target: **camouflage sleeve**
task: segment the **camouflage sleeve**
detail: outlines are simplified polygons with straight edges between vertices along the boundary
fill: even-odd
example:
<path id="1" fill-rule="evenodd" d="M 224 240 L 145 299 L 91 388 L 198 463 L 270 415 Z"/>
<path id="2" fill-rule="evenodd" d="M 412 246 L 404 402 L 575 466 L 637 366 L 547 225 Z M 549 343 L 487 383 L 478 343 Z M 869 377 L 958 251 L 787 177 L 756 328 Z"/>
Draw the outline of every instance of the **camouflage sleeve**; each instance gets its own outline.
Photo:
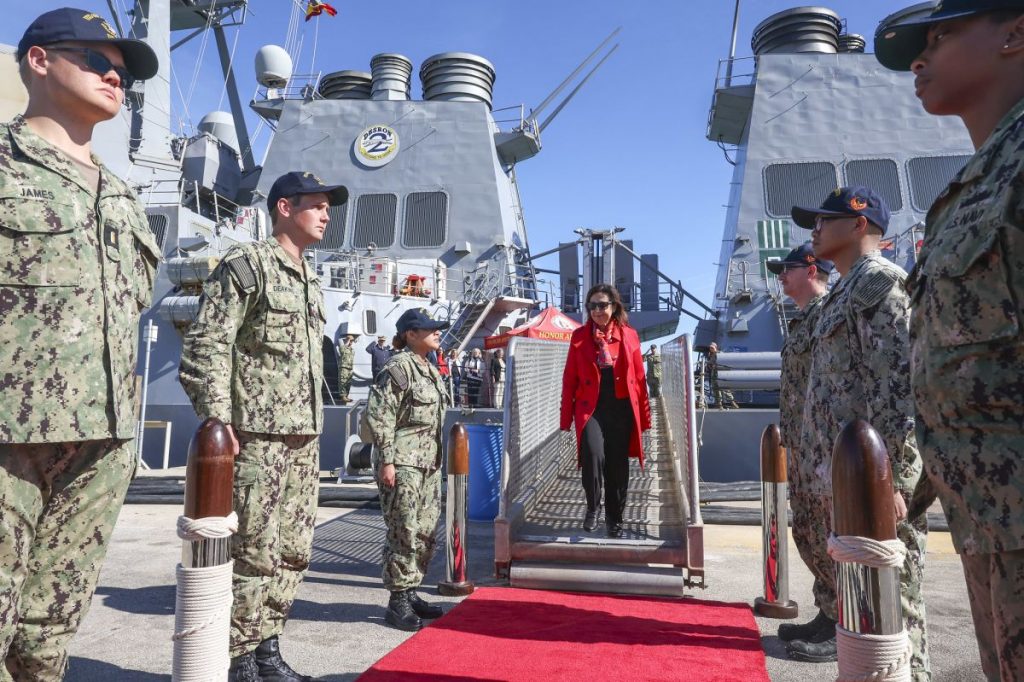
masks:
<path id="1" fill-rule="evenodd" d="M 906 494 L 912 493 L 916 478 L 904 475 L 914 464 L 904 459 L 911 456 L 906 445 L 914 429 L 912 395 L 910 383 L 909 297 L 889 272 L 878 272 L 869 276 L 862 296 L 854 296 L 853 304 L 856 310 L 856 330 L 861 349 L 860 368 L 866 403 L 865 408 L 867 419 L 884 440 L 893 470 L 893 480 L 897 490 Z"/>
<path id="2" fill-rule="evenodd" d="M 247 313 L 255 299 L 255 288 L 240 282 L 225 258 L 205 283 L 197 318 L 185 335 L 179 370 L 179 379 L 200 420 L 215 416 L 226 424 L 232 424 L 232 396 L 233 346 Z"/>
<path id="3" fill-rule="evenodd" d="M 398 419 L 398 414 L 404 392 L 408 387 L 407 380 L 404 389 L 394 375 L 395 366 L 391 365 L 388 371 L 381 371 L 370 389 L 365 418 L 378 452 L 381 465 L 394 464 L 395 459 L 394 442 Z"/>

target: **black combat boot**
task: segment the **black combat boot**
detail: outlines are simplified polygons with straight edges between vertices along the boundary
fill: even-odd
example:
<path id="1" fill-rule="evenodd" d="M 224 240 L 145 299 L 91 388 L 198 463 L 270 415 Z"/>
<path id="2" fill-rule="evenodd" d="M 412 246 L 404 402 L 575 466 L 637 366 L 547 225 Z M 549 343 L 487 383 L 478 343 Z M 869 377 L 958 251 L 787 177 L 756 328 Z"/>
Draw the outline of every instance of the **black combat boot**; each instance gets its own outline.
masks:
<path id="1" fill-rule="evenodd" d="M 806 640 L 797 639 L 790 642 L 787 646 L 787 653 L 790 659 L 798 661 L 817 663 L 828 662 L 835 662 L 837 658 L 837 649 L 835 627 L 835 622 L 830 620 L 830 624 L 824 626 Z"/>
<path id="2" fill-rule="evenodd" d="M 261 642 L 254 653 L 261 682 L 313 682 L 313 677 L 302 675 L 293 670 L 281 657 L 279 646 L 278 637 L 274 636 Z"/>
<path id="3" fill-rule="evenodd" d="M 819 610 L 818 614 L 809 622 L 801 624 L 790 624 L 788 623 L 780 625 L 778 629 L 778 638 L 787 642 L 795 640 L 808 640 L 814 636 L 820 630 L 827 627 L 834 632 L 835 622 Z"/>
<path id="4" fill-rule="evenodd" d="M 228 675 L 229 682 L 261 682 L 258 665 L 253 652 L 249 652 L 231 659 Z"/>
<path id="5" fill-rule="evenodd" d="M 586 513 L 583 525 L 583 529 L 588 532 L 593 531 L 597 526 L 597 510 L 591 511 L 588 510 Z"/>
<path id="6" fill-rule="evenodd" d="M 408 591 L 391 592 L 385 619 L 387 623 L 399 629 L 409 631 L 416 631 L 422 629 L 422 622 L 414 610 L 411 601 Z"/>
<path id="7" fill-rule="evenodd" d="M 423 619 L 436 619 L 441 617 L 444 613 L 442 607 L 428 603 L 419 596 L 415 589 L 408 590 L 409 600 L 411 606 L 416 615 Z"/>

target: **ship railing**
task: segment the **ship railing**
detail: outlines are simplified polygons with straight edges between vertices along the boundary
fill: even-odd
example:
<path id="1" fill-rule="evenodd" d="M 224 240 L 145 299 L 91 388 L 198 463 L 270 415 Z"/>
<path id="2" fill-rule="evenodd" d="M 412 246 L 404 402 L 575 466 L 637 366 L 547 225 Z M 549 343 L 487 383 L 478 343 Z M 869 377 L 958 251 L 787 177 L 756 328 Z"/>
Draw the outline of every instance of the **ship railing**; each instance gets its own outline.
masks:
<path id="1" fill-rule="evenodd" d="M 248 231 L 253 239 L 261 239 L 260 221 L 256 218 L 256 209 L 242 206 L 226 198 L 215 191 L 201 186 L 198 182 L 176 179 L 154 180 L 139 191 L 140 198 L 148 206 L 170 205 L 183 207 L 211 220 L 217 224 L 230 223 L 230 228 Z"/>
<path id="2" fill-rule="evenodd" d="M 561 431 L 559 410 L 552 407 L 560 397 L 563 371 L 569 348 L 569 343 L 516 338 L 509 343 L 506 367 L 505 401 L 499 510 L 495 522 L 495 559 L 498 563 L 511 561 L 511 547 L 520 527 L 568 458 L 577 456 L 575 430 Z"/>
<path id="3" fill-rule="evenodd" d="M 749 86 L 753 84 L 756 76 L 757 60 L 754 56 L 728 58 L 719 60 L 715 81 L 715 91 L 733 87 Z"/>
<path id="4" fill-rule="evenodd" d="M 514 132 L 523 131 L 533 134 L 537 133 L 537 124 L 535 119 L 527 117 L 525 105 L 520 104 L 493 110 L 492 115 L 502 112 L 518 112 L 518 116 L 495 117 L 494 121 L 501 127 L 501 124 L 509 125 Z"/>
<path id="5" fill-rule="evenodd" d="M 293 74 L 286 86 L 279 88 L 271 88 L 261 85 L 256 88 L 253 101 L 294 100 L 323 99 L 319 94 L 319 88 L 322 72 L 303 74 Z"/>

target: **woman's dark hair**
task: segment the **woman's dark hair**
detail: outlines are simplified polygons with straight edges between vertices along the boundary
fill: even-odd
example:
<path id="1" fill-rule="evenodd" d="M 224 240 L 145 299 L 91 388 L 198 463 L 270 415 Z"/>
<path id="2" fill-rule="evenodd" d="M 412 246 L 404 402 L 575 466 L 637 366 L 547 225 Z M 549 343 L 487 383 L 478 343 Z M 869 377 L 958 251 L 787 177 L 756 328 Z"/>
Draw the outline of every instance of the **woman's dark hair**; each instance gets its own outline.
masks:
<path id="1" fill-rule="evenodd" d="M 622 303 L 621 297 L 616 288 L 611 285 L 605 283 L 601 283 L 594 286 L 589 290 L 585 298 L 585 307 L 589 316 L 589 307 L 590 300 L 595 294 L 602 293 L 606 294 L 612 302 L 612 319 L 620 325 L 624 326 L 628 325 L 628 315 Z"/>
<path id="2" fill-rule="evenodd" d="M 407 346 L 407 342 L 405 338 L 404 334 L 396 334 L 392 340 L 392 347 L 397 351 L 403 350 Z"/>

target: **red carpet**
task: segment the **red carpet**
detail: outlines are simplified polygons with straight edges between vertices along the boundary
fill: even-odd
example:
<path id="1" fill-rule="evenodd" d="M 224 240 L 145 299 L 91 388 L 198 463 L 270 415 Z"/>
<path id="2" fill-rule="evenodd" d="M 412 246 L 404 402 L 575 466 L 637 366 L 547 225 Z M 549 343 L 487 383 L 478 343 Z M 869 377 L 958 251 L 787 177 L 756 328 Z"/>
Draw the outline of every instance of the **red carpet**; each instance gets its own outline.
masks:
<path id="1" fill-rule="evenodd" d="M 449 613 L 403 643 L 359 677 L 359 682 L 475 682 L 550 681 L 617 682 L 676 681 L 769 682 L 760 636 L 749 606 L 697 600 L 565 593 L 493 587 L 479 589 Z"/>

